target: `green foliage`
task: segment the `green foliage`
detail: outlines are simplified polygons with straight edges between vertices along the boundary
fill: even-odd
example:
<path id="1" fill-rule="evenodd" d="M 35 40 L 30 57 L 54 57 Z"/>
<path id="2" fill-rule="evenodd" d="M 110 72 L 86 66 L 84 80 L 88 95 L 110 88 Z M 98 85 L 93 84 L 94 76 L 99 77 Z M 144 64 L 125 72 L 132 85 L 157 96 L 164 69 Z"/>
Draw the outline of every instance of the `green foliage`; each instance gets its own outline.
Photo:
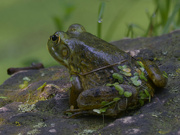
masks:
<path id="1" fill-rule="evenodd" d="M 64 6 L 64 10 L 65 12 L 63 17 L 57 16 L 55 16 L 52 18 L 56 27 L 57 30 L 62 30 L 64 25 L 66 22 L 67 21 L 68 21 L 71 15 L 75 8 L 75 6 L 74 5 L 65 3 Z"/>
<path id="2" fill-rule="evenodd" d="M 180 27 L 180 1 L 178 0 L 152 0 L 153 4 L 154 2 L 155 8 L 154 10 L 151 14 L 147 9 L 145 12 L 149 21 L 149 24 L 147 28 L 143 28 L 142 26 L 135 23 L 131 22 L 128 24 L 127 25 L 127 31 L 125 35 L 124 36 L 133 38 L 137 36 L 136 31 L 139 30 L 143 32 L 144 34 L 140 36 L 150 37 L 148 36 L 155 36 L 167 33 Z M 53 18 L 54 23 L 57 29 L 58 30 L 62 30 L 65 23 L 70 17 L 75 8 L 75 6 L 71 4 L 63 3 L 65 8 L 65 12 L 63 17 L 55 16 Z M 101 38 L 102 38 L 102 34 L 101 36 L 102 30 L 102 25 L 105 8 L 106 3 L 104 1 L 99 4 L 98 18 L 97 22 L 97 36 Z M 107 35 L 105 39 L 109 39 L 112 35 L 113 34 L 112 30 L 115 30 L 118 24 L 118 20 L 119 22 L 123 15 L 120 10 L 118 15 L 116 17 L 115 15 L 115 20 L 112 20 L 112 25 L 110 25 L 110 30 L 111 32 L 108 32 Z M 121 17 L 118 16 L 121 14 Z"/>
<path id="3" fill-rule="evenodd" d="M 131 73 L 131 69 L 126 66 L 128 65 L 124 65 L 122 66 L 118 66 L 119 70 L 120 68 L 120 73 L 126 76 L 131 76 L 132 74 Z"/>
<path id="4" fill-rule="evenodd" d="M 166 78 L 168 78 L 168 76 L 166 72 L 164 70 L 163 72 L 163 76 Z"/>
<path id="5" fill-rule="evenodd" d="M 21 83 L 19 86 L 20 89 L 22 89 L 26 88 L 29 84 L 29 82 L 28 81 L 24 81 L 22 85 Z"/>
<path id="6" fill-rule="evenodd" d="M 121 98 L 117 97 L 113 99 L 114 100 L 110 102 L 106 101 L 102 101 L 101 103 L 102 107 L 98 109 L 93 109 L 93 111 L 99 114 L 106 112 L 107 109 L 113 104 L 119 101 L 120 99 Z"/>
<path id="7" fill-rule="evenodd" d="M 126 96 L 127 98 L 132 96 L 132 92 L 125 91 L 124 94 L 125 98 Z"/>
<path id="8" fill-rule="evenodd" d="M 142 62 L 141 61 L 137 61 L 138 64 L 143 68 L 144 68 L 144 66 Z"/>
<path id="9" fill-rule="evenodd" d="M 115 101 L 115 102 L 120 100 L 120 98 L 118 97 L 114 98 L 113 101 Z"/>
<path id="10" fill-rule="evenodd" d="M 128 28 L 127 32 L 126 37 L 129 37 L 134 38 L 135 34 L 134 36 L 134 29 L 136 29 L 136 28 L 141 30 L 144 31 L 144 30 L 145 29 L 141 28 L 142 27 L 136 24 L 130 23 L 132 24 L 128 24 L 127 27 Z"/>
<path id="11" fill-rule="evenodd" d="M 115 89 L 119 92 L 119 95 L 123 95 L 124 91 L 124 89 L 119 85 L 114 85 Z"/>
<path id="12" fill-rule="evenodd" d="M 127 25 L 127 32 L 125 36 L 133 38 L 137 36 L 136 34 L 135 34 L 137 30 L 141 30 L 144 34 L 140 36 L 143 36 L 148 37 L 161 35 L 172 31 L 180 28 L 180 1 L 178 0 L 151 0 L 153 1 L 156 8 L 154 9 L 153 13 L 151 13 L 147 10 L 146 12 L 149 22 L 148 28 L 143 28 L 139 25 L 131 22 L 131 23 Z"/>
<path id="13" fill-rule="evenodd" d="M 0 99 L 5 99 L 9 97 L 0 96 Z"/>
<path id="14" fill-rule="evenodd" d="M 148 90 L 145 89 L 144 91 L 147 96 L 148 98 L 149 96 L 149 103 L 151 100 L 151 96 L 148 91 Z"/>
<path id="15" fill-rule="evenodd" d="M 140 79 L 142 79 L 146 81 L 147 83 L 147 78 L 145 76 L 144 72 L 141 72 L 140 76 L 139 74 Z"/>
<path id="16" fill-rule="evenodd" d="M 45 82 L 44 84 L 37 88 L 37 90 L 39 90 L 43 89 L 46 85 L 48 83 Z"/>
<path id="17" fill-rule="evenodd" d="M 141 84 L 141 79 L 140 81 L 138 76 L 134 76 L 130 78 L 132 82 L 135 86 L 140 86 Z"/>
<path id="18" fill-rule="evenodd" d="M 114 79 L 118 79 L 118 80 L 121 84 L 123 81 L 123 76 L 118 73 L 113 73 L 112 76 Z"/>
<path id="19" fill-rule="evenodd" d="M 149 26 L 146 32 L 145 36 L 155 36 L 167 33 L 172 31 L 173 30 L 178 29 L 180 25 L 180 1 L 178 0 L 153 0 L 155 5 L 156 5 L 156 8 L 152 15 L 149 15 L 149 12 L 147 15 L 149 19 Z"/>
<path id="20" fill-rule="evenodd" d="M 139 94 L 140 97 L 139 102 L 141 105 L 142 107 L 144 104 L 145 99 L 149 99 L 149 103 L 151 100 L 151 96 L 146 88 L 145 90 L 144 88 L 144 91 L 140 91 Z"/>

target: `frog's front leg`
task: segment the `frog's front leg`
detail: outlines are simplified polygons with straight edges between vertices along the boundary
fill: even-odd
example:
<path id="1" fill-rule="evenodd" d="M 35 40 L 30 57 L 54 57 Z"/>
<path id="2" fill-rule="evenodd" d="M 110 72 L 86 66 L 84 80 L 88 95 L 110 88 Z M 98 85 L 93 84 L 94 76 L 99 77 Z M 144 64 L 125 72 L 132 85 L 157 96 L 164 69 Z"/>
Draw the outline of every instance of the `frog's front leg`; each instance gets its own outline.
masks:
<path id="1" fill-rule="evenodd" d="M 70 79 L 72 86 L 70 89 L 69 96 L 69 100 L 70 106 L 74 106 L 72 107 L 77 108 L 77 99 L 79 95 L 83 90 L 82 85 L 81 87 L 81 83 L 79 79 L 79 76 L 72 75 L 71 77 L 71 81 Z"/>
<path id="2" fill-rule="evenodd" d="M 167 78 L 164 76 L 163 75 L 163 74 L 158 67 L 153 61 L 147 60 L 142 60 L 142 62 L 144 65 L 145 70 L 147 71 L 149 77 L 155 85 L 156 86 L 162 88 L 166 86 L 167 82 Z"/>

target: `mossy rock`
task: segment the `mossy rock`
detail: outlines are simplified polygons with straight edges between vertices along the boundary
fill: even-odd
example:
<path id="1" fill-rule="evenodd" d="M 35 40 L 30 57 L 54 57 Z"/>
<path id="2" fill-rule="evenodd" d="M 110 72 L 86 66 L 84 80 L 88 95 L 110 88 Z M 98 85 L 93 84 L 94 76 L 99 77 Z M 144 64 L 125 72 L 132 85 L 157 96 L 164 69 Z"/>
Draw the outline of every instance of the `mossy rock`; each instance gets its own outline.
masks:
<path id="1" fill-rule="evenodd" d="M 157 37 L 148 38 L 126 39 L 113 42 L 112 43 L 135 57 L 142 57 L 146 59 L 154 59 L 161 70 L 165 71 L 168 75 L 168 83 L 166 87 L 162 89 L 158 89 L 155 93 L 155 95 L 152 99 L 151 102 L 136 110 L 128 112 L 122 117 L 115 118 L 91 116 L 82 116 L 75 119 L 68 119 L 64 118 L 63 111 L 69 108 L 68 101 L 68 91 L 71 85 L 69 81 L 69 75 L 66 69 L 60 66 L 58 67 L 53 67 L 37 70 L 20 72 L 13 75 L 0 86 L 0 94 L 9 98 L 5 99 L 0 99 L 1 106 L 0 111 L 0 128 L 1 134 L 25 134 L 36 131 L 36 134 L 48 135 L 51 134 L 98 134 L 106 135 L 113 134 L 111 135 L 121 134 L 125 135 L 134 134 L 142 135 L 147 134 L 171 134 L 173 135 L 180 134 L 180 109 L 179 111 L 180 105 L 180 62 L 179 54 L 180 48 L 180 31 L 175 31 L 175 32 Z M 20 105 L 24 104 L 27 103 L 31 105 L 35 104 L 35 108 L 28 112 L 28 109 L 24 112 L 18 110 Z M 31 79 L 28 83 L 28 87 L 22 89 L 18 86 L 24 83 L 23 77 L 27 77 Z M 37 127 L 38 123 L 46 126 Z M 40 88 L 45 82 L 46 84 L 44 87 Z M 29 92 L 31 96 L 28 96 Z"/>

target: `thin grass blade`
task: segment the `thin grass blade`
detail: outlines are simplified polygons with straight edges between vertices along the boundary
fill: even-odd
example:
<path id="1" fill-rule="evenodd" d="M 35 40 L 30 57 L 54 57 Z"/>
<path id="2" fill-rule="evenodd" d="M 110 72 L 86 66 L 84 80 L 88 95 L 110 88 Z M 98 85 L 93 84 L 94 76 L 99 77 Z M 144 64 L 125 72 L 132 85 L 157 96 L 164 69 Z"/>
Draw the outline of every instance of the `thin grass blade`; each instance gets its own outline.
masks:
<path id="1" fill-rule="evenodd" d="M 101 30 L 103 18 L 103 15 L 105 6 L 105 2 L 102 2 L 99 7 L 99 11 L 98 22 L 97 31 L 97 35 L 100 39 L 101 37 Z"/>

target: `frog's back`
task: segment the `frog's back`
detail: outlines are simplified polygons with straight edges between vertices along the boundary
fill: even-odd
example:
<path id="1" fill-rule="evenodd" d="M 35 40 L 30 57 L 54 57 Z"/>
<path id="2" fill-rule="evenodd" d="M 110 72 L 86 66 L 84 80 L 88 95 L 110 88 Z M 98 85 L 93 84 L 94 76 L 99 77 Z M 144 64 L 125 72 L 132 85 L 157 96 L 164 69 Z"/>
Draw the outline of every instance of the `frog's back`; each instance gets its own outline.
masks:
<path id="1" fill-rule="evenodd" d="M 77 37 L 75 37 L 79 40 L 77 41 L 81 41 L 81 48 L 85 48 L 84 49 L 85 54 L 88 50 L 89 54 L 87 57 L 92 57 L 88 59 L 92 59 L 94 57 L 96 59 L 98 59 L 99 57 L 100 61 L 108 62 L 106 63 L 108 64 L 112 64 L 121 61 L 125 59 L 125 57 L 128 57 L 128 53 L 127 55 L 126 53 L 115 46 L 95 36 L 87 32 L 83 32 Z"/>

